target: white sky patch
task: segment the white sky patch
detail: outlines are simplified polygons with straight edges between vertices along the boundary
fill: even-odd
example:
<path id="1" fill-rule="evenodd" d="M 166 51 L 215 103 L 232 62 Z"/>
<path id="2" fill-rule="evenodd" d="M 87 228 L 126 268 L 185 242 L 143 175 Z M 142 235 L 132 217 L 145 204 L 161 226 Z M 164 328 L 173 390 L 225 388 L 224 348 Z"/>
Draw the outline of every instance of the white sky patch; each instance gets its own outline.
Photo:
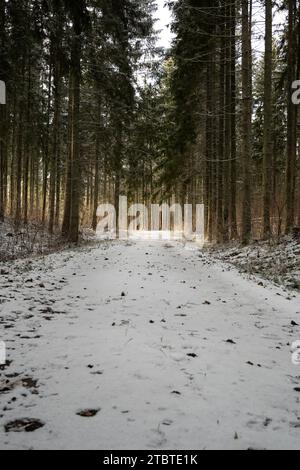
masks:
<path id="1" fill-rule="evenodd" d="M 167 49 L 171 46 L 171 43 L 174 36 L 171 31 L 172 13 L 166 4 L 165 0 L 157 0 L 158 9 L 155 15 L 157 19 L 156 28 L 157 30 L 161 30 L 159 39 L 158 40 L 158 46 Z M 253 47 L 255 52 L 259 55 L 264 53 L 265 15 L 265 9 L 259 0 L 255 0 L 253 6 Z M 273 32 L 274 36 L 278 36 L 282 33 L 286 19 L 286 12 L 279 12 L 274 7 Z"/>
<path id="2" fill-rule="evenodd" d="M 156 28 L 157 30 L 161 30 L 160 35 L 158 42 L 158 46 L 167 49 L 171 46 L 171 42 L 173 37 L 171 30 L 172 15 L 170 10 L 166 4 L 165 6 L 165 0 L 157 0 L 158 9 L 155 15 L 157 19 Z"/>
<path id="3" fill-rule="evenodd" d="M 265 44 L 264 45 L 265 29 L 265 9 L 260 1 L 255 1 L 253 5 L 253 49 L 257 55 L 264 54 Z M 284 26 L 286 22 L 287 14 L 286 12 L 278 12 L 277 8 L 273 8 L 273 37 L 279 37 L 283 32 Z"/>

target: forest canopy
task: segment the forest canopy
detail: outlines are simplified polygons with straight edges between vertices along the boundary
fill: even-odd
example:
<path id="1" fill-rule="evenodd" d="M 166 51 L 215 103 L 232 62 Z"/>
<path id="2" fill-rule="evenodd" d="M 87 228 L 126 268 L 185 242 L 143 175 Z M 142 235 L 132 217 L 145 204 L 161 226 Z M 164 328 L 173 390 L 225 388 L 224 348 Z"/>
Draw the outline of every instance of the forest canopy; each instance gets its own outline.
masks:
<path id="1" fill-rule="evenodd" d="M 167 2 L 172 12 L 173 43 L 168 50 L 157 48 L 156 0 L 0 0 L 0 80 L 6 84 L 6 104 L 0 106 L 0 220 L 11 218 L 17 228 L 34 220 L 41 222 L 52 233 L 59 231 L 66 240 L 77 243 L 82 227 L 97 227 L 97 205 L 108 202 L 118 207 L 119 195 L 126 194 L 131 202 L 149 204 L 175 201 L 194 204 L 204 203 L 206 210 L 206 233 L 208 241 L 225 242 L 234 238 L 246 243 L 255 238 L 266 238 L 299 231 L 300 220 L 299 187 L 299 126 L 298 105 L 293 98 L 295 81 L 300 78 L 300 2 L 293 0 L 240 0 L 227 2 L 223 0 L 179 0 Z M 257 11 L 262 13 L 263 22 L 257 20 Z M 257 43 L 264 53 L 257 53 Z"/>

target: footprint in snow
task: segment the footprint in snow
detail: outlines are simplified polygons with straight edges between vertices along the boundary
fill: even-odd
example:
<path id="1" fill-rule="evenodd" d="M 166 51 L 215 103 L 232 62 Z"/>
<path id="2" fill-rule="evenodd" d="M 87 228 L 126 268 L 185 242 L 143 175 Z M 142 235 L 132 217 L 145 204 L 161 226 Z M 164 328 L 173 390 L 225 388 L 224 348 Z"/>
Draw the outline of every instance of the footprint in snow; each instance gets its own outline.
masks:
<path id="1" fill-rule="evenodd" d="M 184 354 L 180 353 L 172 353 L 170 356 L 174 361 L 179 362 L 180 362 L 186 359 L 186 356 Z"/>

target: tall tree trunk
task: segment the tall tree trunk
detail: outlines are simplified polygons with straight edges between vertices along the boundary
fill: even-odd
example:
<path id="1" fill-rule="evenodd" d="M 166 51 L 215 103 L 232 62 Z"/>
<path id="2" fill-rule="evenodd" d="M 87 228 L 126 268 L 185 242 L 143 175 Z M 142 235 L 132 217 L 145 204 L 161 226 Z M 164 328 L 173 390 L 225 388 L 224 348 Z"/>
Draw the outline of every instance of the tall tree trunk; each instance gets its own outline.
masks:
<path id="1" fill-rule="evenodd" d="M 50 134 L 50 121 L 51 99 L 52 75 L 52 64 L 50 63 L 49 71 L 48 92 L 47 101 L 48 99 L 47 106 L 47 122 L 45 142 L 44 157 L 44 163 L 43 186 L 43 192 L 42 197 L 43 195 L 42 216 L 42 223 L 44 223 L 46 218 L 47 201 L 48 181 L 49 159 Z"/>
<path id="2" fill-rule="evenodd" d="M 263 236 L 267 239 L 271 233 L 271 202 L 272 180 L 272 113 L 273 109 L 272 104 L 272 68 L 272 31 L 273 27 L 272 0 L 266 0 L 265 4 L 266 16 L 265 51 L 264 82 L 264 149 L 263 172 Z"/>
<path id="3" fill-rule="evenodd" d="M 237 190 L 236 186 L 237 182 L 237 150 L 236 145 L 237 139 L 236 132 L 236 6 L 234 1 L 232 1 L 230 10 L 231 26 L 230 40 L 231 46 L 230 62 L 231 66 L 231 112 L 230 110 L 231 118 L 231 150 L 230 173 L 230 205 L 229 209 L 230 231 L 230 236 L 232 239 L 236 239 L 238 235 L 237 224 Z"/>
<path id="4" fill-rule="evenodd" d="M 18 118 L 17 131 L 16 162 L 16 192 L 15 199 L 16 197 L 15 217 L 14 217 L 16 228 L 20 225 L 21 220 L 22 208 L 22 176 L 23 154 L 23 143 L 24 138 L 23 134 L 24 124 L 23 120 L 24 112 L 24 101 L 23 90 L 18 90 L 21 96 L 18 102 Z M 23 55 L 22 62 L 22 83 L 26 82 L 25 81 L 25 58 Z"/>
<path id="5" fill-rule="evenodd" d="M 102 118 L 102 109 L 100 95 L 98 101 L 98 118 L 99 126 L 97 126 L 97 130 L 95 150 L 95 162 L 94 185 L 93 204 L 93 208 L 92 227 L 94 231 L 96 231 L 97 225 L 97 212 L 99 201 L 99 180 L 100 176 L 99 172 L 100 158 L 100 146 L 101 132 L 102 124 L 101 126 Z M 101 90 L 98 90 L 99 95 Z"/>
<path id="6" fill-rule="evenodd" d="M 54 66 L 54 108 L 53 127 L 52 146 L 50 176 L 50 186 L 49 209 L 49 232 L 53 234 L 53 230 L 55 221 L 55 201 L 57 193 L 57 172 L 60 159 L 60 124 L 61 102 L 61 88 L 60 84 L 61 78 L 60 65 L 59 60 L 56 59 L 56 62 Z"/>
<path id="7" fill-rule="evenodd" d="M 250 241 L 252 230 L 251 203 L 251 158 L 252 150 L 251 137 L 252 115 L 252 88 L 251 67 L 252 63 L 251 30 L 251 15 L 252 7 L 251 0 L 242 0 L 242 162 L 243 190 L 242 213 L 242 241 L 245 245 Z"/>
<path id="8" fill-rule="evenodd" d="M 74 20 L 75 20 L 73 30 L 74 34 L 72 48 L 71 66 L 72 100 L 72 107 L 71 111 L 72 115 L 71 140 L 71 204 L 70 219 L 69 240 L 77 244 L 79 235 L 79 222 L 80 200 L 80 143 L 79 139 L 80 135 L 79 129 L 80 109 L 80 92 L 81 70 L 80 59 L 81 61 L 81 41 L 80 36 L 81 32 L 80 23 L 80 18 L 75 17 Z"/>
<path id="9" fill-rule="evenodd" d="M 219 129 L 218 144 L 217 187 L 217 239 L 218 243 L 223 242 L 224 236 L 224 194 L 229 190 L 224 183 L 225 182 L 224 175 L 224 170 L 225 164 L 224 160 L 225 154 L 225 139 L 224 141 L 225 133 L 225 73 L 226 69 L 225 65 L 226 59 L 226 45 L 224 49 L 225 24 L 224 21 L 225 11 L 224 2 L 222 2 L 222 6 L 220 10 L 222 17 L 220 28 L 220 49 L 219 94 Z M 212 80 L 210 76 L 207 79 Z"/>
<path id="10" fill-rule="evenodd" d="M 213 93 L 212 70 L 212 58 L 209 58 L 209 61 L 207 71 L 207 97 L 206 112 L 207 116 L 206 121 L 206 150 L 205 157 L 206 155 L 205 174 L 205 195 L 206 217 L 205 223 L 206 229 L 206 235 L 209 241 L 213 240 L 212 239 L 213 214 L 212 201 L 212 170 L 213 148 L 213 142 L 212 138 L 213 130 L 213 115 L 214 111 L 212 101 L 213 103 Z"/>
<path id="11" fill-rule="evenodd" d="M 4 220 L 6 200 L 7 186 L 7 116 L 6 105 L 0 103 L 0 221 Z M 4 49 L 6 45 L 5 22 L 5 0 L 0 0 L 0 79 L 6 83 L 6 78 L 7 78 L 5 62 L 4 57 Z"/>
<path id="12" fill-rule="evenodd" d="M 28 75 L 28 84 L 26 112 L 26 140 L 24 148 L 24 163 L 23 186 L 23 190 L 24 212 L 24 224 L 28 224 L 28 204 L 29 182 L 29 173 L 30 157 L 30 153 L 31 129 L 30 123 L 31 113 L 31 67 L 30 58 L 29 56 Z"/>
<path id="13" fill-rule="evenodd" d="M 72 145 L 72 126 L 73 116 L 72 112 L 73 106 L 73 92 L 72 94 L 73 86 L 72 82 L 73 78 L 70 71 L 69 78 L 69 91 L 68 114 L 68 144 L 66 157 L 65 168 L 65 177 L 64 200 L 64 210 L 62 228 L 62 235 L 67 239 L 69 235 L 70 225 L 71 201 L 71 196 L 72 176 L 71 171 L 72 173 L 71 151 Z"/>
<path id="14" fill-rule="evenodd" d="M 232 129 L 231 122 L 232 117 L 231 114 L 231 97 L 232 99 L 231 90 L 231 42 L 230 38 L 231 34 L 230 12 L 230 5 L 226 5 L 225 10 L 225 18 L 226 22 L 225 35 L 225 39 L 223 39 L 225 46 L 225 103 L 223 112 L 225 120 L 225 151 L 224 156 L 225 158 L 223 170 L 224 176 L 224 193 L 223 197 L 224 201 L 224 240 L 228 241 L 230 233 L 229 229 L 230 195 L 229 193 L 230 189 L 230 172 L 231 150 L 231 133 Z"/>
<path id="15" fill-rule="evenodd" d="M 6 112 L 5 105 L 0 105 L 0 221 L 4 220 L 6 200 L 7 182 L 7 145 L 6 122 Z"/>
<path id="16" fill-rule="evenodd" d="M 23 104 L 24 103 L 20 102 L 18 117 L 17 143 L 16 155 L 17 159 L 16 166 L 16 191 L 15 198 L 16 202 L 15 211 L 15 224 L 17 228 L 20 224 L 21 220 L 21 202 L 22 172 L 23 150 Z"/>
<path id="17" fill-rule="evenodd" d="M 296 137 L 297 115 L 296 106 L 292 101 L 292 84 L 296 77 L 296 52 L 295 29 L 295 0 L 289 0 L 288 3 L 289 10 L 288 33 L 288 101 L 287 108 L 288 112 L 287 123 L 287 155 L 286 178 L 286 233 L 290 233 L 294 225 L 295 205 L 295 191 L 296 169 L 296 153 L 297 141 Z"/>

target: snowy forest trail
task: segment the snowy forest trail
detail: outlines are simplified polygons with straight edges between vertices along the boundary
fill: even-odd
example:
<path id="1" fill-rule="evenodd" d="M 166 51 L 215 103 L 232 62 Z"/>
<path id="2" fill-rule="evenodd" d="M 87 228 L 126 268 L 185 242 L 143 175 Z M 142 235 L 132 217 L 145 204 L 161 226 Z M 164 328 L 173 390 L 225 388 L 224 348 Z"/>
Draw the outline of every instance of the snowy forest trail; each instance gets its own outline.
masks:
<path id="1" fill-rule="evenodd" d="M 0 278 L 0 308 L 1 340 L 6 342 L 8 363 L 0 372 L 0 449 L 199 449 L 300 448 L 300 368 L 291 363 L 291 343 L 300 339 L 300 298 L 268 284 L 244 278 L 233 269 L 214 261 L 201 252 L 178 243 L 141 241 L 104 243 L 97 248 L 88 248 L 53 255 L 29 261 L 19 261 L 3 267 Z"/>

